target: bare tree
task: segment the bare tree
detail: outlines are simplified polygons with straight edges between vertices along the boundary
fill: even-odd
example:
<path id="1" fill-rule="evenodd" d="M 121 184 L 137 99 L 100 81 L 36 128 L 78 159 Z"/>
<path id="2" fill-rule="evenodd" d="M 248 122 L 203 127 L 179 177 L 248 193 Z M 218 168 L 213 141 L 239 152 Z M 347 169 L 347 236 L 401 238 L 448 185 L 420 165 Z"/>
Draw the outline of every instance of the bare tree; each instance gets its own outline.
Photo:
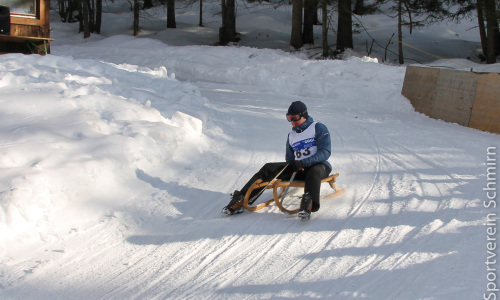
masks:
<path id="1" fill-rule="evenodd" d="M 391 17 L 397 18 L 397 26 L 398 58 L 399 64 L 404 64 L 403 41 L 403 27 L 405 26 L 409 27 L 409 33 L 412 34 L 413 26 L 422 26 L 425 24 L 429 24 L 442 19 L 448 12 L 443 7 L 443 3 L 441 0 L 431 1 L 413 0 L 415 1 L 401 0 L 389 0 L 394 2 L 394 5 L 389 8 L 389 12 L 393 12 L 397 13 Z M 377 4 L 385 3 L 388 1 L 382 0 L 378 0 Z M 386 54 L 387 52 L 387 48 L 389 44 L 386 45 Z"/>

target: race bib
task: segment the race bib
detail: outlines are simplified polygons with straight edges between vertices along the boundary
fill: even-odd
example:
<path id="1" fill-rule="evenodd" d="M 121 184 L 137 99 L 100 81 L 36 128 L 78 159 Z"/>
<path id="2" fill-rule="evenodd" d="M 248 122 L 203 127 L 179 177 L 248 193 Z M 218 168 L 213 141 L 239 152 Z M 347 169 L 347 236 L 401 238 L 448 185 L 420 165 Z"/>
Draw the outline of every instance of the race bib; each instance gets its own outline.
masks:
<path id="1" fill-rule="evenodd" d="M 315 135 L 315 128 L 316 122 L 314 122 L 304 131 L 299 133 L 292 131 L 289 135 L 289 142 L 294 151 L 296 161 L 297 160 L 301 160 L 306 158 L 316 153 L 317 149 Z"/>

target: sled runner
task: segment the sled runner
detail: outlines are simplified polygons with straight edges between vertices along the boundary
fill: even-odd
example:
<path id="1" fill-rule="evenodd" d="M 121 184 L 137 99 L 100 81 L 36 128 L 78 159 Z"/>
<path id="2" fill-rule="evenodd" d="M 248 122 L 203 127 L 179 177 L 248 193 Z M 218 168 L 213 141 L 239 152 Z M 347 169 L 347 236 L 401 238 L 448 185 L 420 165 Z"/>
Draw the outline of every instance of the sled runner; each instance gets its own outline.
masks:
<path id="1" fill-rule="evenodd" d="M 282 181 L 281 179 L 275 180 L 271 182 L 263 182 L 259 179 L 254 182 L 245 195 L 243 205 L 246 209 L 250 211 L 254 211 L 259 210 L 269 205 L 274 202 L 279 207 L 281 211 L 286 212 L 291 214 L 295 214 L 299 212 L 299 208 L 293 209 L 288 209 L 283 202 L 283 195 L 287 187 L 293 187 L 304 188 L 304 181 Z M 273 189 L 273 198 L 257 205 L 253 206 L 249 205 L 249 199 L 252 191 L 260 188 Z M 337 173 L 326 178 L 321 181 L 323 183 L 329 183 L 330 187 L 335 191 L 324 198 L 329 198 L 343 193 L 346 189 L 339 189 L 335 183 L 337 178 L 340 175 Z M 294 205 L 288 205 L 289 208 Z"/>

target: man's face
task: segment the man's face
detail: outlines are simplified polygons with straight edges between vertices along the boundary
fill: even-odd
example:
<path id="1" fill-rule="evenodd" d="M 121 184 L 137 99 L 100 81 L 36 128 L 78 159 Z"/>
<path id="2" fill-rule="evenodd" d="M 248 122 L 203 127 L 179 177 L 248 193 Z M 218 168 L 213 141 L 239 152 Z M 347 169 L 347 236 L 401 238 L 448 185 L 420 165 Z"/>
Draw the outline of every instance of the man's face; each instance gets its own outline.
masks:
<path id="1" fill-rule="evenodd" d="M 294 126 L 304 123 L 306 120 L 305 118 L 300 116 L 300 114 L 296 114 L 292 115 L 287 114 L 286 117 L 289 122 Z"/>

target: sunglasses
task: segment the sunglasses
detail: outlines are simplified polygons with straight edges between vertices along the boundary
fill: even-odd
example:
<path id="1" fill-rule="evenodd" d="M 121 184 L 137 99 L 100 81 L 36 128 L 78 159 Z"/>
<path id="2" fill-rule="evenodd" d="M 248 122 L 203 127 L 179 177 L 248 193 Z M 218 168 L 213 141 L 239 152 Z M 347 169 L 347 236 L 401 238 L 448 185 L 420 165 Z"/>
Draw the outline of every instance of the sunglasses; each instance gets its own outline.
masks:
<path id="1" fill-rule="evenodd" d="M 300 120 L 301 119 L 301 115 L 299 114 L 286 114 L 286 117 L 289 122 L 296 122 Z"/>

